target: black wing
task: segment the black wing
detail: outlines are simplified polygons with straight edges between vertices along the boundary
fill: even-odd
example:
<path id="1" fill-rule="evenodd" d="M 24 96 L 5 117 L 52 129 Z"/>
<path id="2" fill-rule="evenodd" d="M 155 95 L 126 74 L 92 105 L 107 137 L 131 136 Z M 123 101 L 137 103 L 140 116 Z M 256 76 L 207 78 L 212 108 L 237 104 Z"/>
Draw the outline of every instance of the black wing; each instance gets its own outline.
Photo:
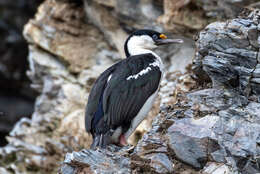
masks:
<path id="1" fill-rule="evenodd" d="M 158 66 L 150 65 L 155 61 L 155 57 L 151 54 L 146 54 L 142 55 L 133 56 L 125 60 L 121 65 L 116 68 L 112 74 L 112 77 L 108 83 L 104 91 L 103 99 L 104 121 L 109 127 L 113 129 L 124 124 L 128 126 L 131 121 L 138 113 L 146 101 L 158 88 L 160 82 L 161 76 L 161 72 Z M 138 76 L 135 76 L 143 70 L 146 70 Z"/>
<path id="2" fill-rule="evenodd" d="M 85 128 L 87 132 L 91 133 L 93 125 L 92 126 L 92 122 L 94 118 L 94 116 L 99 106 L 100 97 L 101 97 L 103 93 L 107 83 L 107 80 L 110 75 L 116 68 L 120 63 L 120 62 L 115 64 L 102 73 L 95 82 L 91 90 L 88 100 L 86 108 L 85 117 Z"/>

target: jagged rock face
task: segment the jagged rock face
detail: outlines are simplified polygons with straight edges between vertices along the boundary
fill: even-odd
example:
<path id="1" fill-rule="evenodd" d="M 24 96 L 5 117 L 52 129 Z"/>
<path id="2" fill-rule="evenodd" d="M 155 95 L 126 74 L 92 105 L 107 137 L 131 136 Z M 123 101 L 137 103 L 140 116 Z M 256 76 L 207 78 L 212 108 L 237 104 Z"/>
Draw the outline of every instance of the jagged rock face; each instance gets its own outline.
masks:
<path id="1" fill-rule="evenodd" d="M 172 33 L 180 33 L 186 35 L 191 35 L 203 29 L 208 24 L 213 21 L 234 18 L 241 12 L 244 7 L 257 6 L 258 0 L 238 0 L 240 1 L 232 0 L 198 0 L 194 1 L 190 0 L 146 0 L 142 1 L 138 0 L 127 1 L 121 0 L 109 0 L 105 1 L 99 0 L 84 0 L 85 5 L 88 16 L 92 16 L 92 22 L 97 24 L 104 33 L 109 32 L 106 27 L 104 31 L 104 25 L 109 26 L 110 22 L 114 23 L 114 19 L 117 19 L 116 24 L 119 21 L 121 27 L 114 28 L 120 36 L 122 32 L 120 28 L 131 31 L 136 28 L 151 28 L 159 31 L 163 31 L 163 27 Z M 103 11 L 104 16 L 100 13 L 96 11 Z M 111 37 L 110 39 L 115 40 L 116 38 Z M 105 12 L 109 9 L 109 13 Z M 108 9 L 104 7 L 110 7 Z M 103 19 L 100 19 L 101 15 Z M 118 25 L 112 25 L 117 27 Z M 157 24 L 163 24 L 163 26 Z M 106 33 L 105 36 L 109 36 Z"/>
<path id="2" fill-rule="evenodd" d="M 89 68 L 95 64 L 98 60 L 102 63 L 104 62 L 99 59 L 102 59 L 106 54 L 105 50 L 109 50 L 109 46 L 105 44 L 101 44 L 104 39 L 102 35 L 95 27 L 84 22 L 85 16 L 82 6 L 78 6 L 74 3 L 70 3 L 54 2 L 49 1 L 39 7 L 38 13 L 35 18 L 25 26 L 24 31 L 24 35 L 29 43 L 35 43 L 41 48 L 48 51 L 52 54 L 59 57 L 62 62 L 67 66 L 69 71 L 75 73 L 79 73 L 84 69 Z M 51 13 L 51 19 L 49 16 Z M 110 53 L 112 56 L 113 52 Z M 115 57 L 119 56 L 113 55 Z"/>
<path id="3" fill-rule="evenodd" d="M 239 1 L 233 0 L 195 0 L 197 1 L 189 0 L 164 0 L 163 4 L 164 8 L 164 14 L 158 19 L 164 26 L 168 30 L 172 32 L 179 33 L 187 34 L 194 33 L 201 30 L 209 23 L 217 19 L 222 20 L 234 18 L 241 12 L 244 7 L 257 6 L 258 0 L 237 0 Z"/>
<path id="4" fill-rule="evenodd" d="M 241 12 L 244 7 L 254 6 L 255 3 L 256 5 L 258 1 L 254 0 L 212 0 L 198 0 L 197 3 L 201 5 L 199 6 L 202 7 L 208 17 L 212 17 L 220 19 L 225 19 L 236 18 Z"/>
<path id="5" fill-rule="evenodd" d="M 226 22 L 217 22 L 209 25 L 199 34 L 199 38 L 196 44 L 198 51 L 193 61 L 194 65 L 193 67 L 200 80 L 206 80 L 201 78 L 207 76 L 213 81 L 213 87 L 224 85 L 231 88 L 237 88 L 241 92 L 248 95 L 252 93 L 256 94 L 260 94 L 260 86 L 259 69 L 260 65 L 259 54 L 259 49 L 260 41 L 259 37 L 260 12 L 256 10 L 248 16 L 242 18 L 233 19 Z"/>
<path id="6" fill-rule="evenodd" d="M 245 96 L 242 96 L 234 92 L 221 89 L 205 89 L 198 91 L 192 92 L 187 95 L 182 100 L 186 102 L 181 105 L 186 109 L 174 109 L 173 114 L 178 117 L 184 116 L 185 118 L 174 120 L 175 122 L 167 131 L 171 143 L 169 148 L 173 149 L 179 159 L 197 168 L 203 168 L 208 161 L 228 164 L 228 165 L 232 166 L 234 171 L 252 172 L 260 170 L 257 164 L 259 152 L 258 142 L 257 138 L 260 134 L 259 115 L 260 111 L 259 108 L 260 104 L 252 101 L 248 101 Z"/>

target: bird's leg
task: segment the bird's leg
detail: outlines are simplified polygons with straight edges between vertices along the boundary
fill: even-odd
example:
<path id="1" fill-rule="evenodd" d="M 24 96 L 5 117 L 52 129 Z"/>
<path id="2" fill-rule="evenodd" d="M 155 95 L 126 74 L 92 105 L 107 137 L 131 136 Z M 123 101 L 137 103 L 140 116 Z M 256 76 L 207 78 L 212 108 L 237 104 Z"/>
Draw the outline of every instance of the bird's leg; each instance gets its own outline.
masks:
<path id="1" fill-rule="evenodd" d="M 128 144 L 124 135 L 125 134 L 121 134 L 119 138 L 119 141 L 120 145 L 125 146 L 129 145 Z"/>

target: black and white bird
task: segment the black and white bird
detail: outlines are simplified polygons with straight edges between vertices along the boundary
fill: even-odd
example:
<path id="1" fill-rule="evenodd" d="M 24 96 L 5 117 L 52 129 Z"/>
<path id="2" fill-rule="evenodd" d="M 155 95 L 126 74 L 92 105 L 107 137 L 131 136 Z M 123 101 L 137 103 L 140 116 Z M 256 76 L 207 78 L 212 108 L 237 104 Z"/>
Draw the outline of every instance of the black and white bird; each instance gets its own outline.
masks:
<path id="1" fill-rule="evenodd" d="M 86 108 L 85 119 L 85 127 L 87 132 L 92 134 L 93 140 L 91 147 L 93 149 L 97 147 L 104 148 L 109 144 L 114 144 L 127 145 L 127 139 L 144 119 L 151 108 L 156 97 L 163 74 L 164 68 L 161 58 L 155 53 L 152 50 L 158 47 L 156 46 L 174 43 L 182 43 L 182 39 L 168 39 L 164 34 L 151 30 L 137 30 L 130 35 L 127 39 L 124 46 L 125 52 L 127 58 L 111 66 L 100 75 L 94 84 L 91 90 Z"/>

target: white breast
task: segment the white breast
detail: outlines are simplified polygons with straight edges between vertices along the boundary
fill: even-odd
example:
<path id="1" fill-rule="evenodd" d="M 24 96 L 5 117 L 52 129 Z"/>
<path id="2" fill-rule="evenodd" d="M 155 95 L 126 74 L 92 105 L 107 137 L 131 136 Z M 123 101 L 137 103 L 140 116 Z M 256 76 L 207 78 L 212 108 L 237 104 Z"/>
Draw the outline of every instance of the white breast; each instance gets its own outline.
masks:
<path id="1" fill-rule="evenodd" d="M 138 113 L 136 117 L 132 120 L 131 125 L 128 131 L 124 134 L 126 139 L 133 133 L 138 126 L 144 119 L 147 115 L 150 110 L 151 109 L 157 95 L 158 91 L 158 90 L 157 88 L 156 92 L 151 95 L 145 103 L 141 109 Z"/>

